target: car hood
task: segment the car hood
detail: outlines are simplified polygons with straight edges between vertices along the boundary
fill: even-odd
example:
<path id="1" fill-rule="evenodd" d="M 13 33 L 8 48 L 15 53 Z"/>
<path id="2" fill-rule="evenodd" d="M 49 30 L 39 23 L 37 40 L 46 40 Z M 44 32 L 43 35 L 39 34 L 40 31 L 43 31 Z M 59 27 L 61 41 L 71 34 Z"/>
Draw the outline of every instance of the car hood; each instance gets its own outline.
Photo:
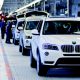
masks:
<path id="1" fill-rule="evenodd" d="M 60 44 L 58 45 L 64 44 L 62 45 L 67 44 L 73 44 L 75 41 L 76 44 L 80 44 L 80 35 L 43 35 L 41 38 L 41 42 L 45 43 L 56 44 Z"/>

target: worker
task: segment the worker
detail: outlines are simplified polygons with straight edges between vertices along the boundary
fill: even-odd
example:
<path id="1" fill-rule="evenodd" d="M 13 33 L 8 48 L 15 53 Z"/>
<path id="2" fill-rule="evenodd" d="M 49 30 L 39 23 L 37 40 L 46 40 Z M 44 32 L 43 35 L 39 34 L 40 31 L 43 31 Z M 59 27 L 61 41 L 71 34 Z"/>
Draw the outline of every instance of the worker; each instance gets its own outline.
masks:
<path id="1" fill-rule="evenodd" d="M 6 23 L 4 19 L 2 19 L 1 24 L 1 38 L 4 39 L 5 33 Z"/>
<path id="2" fill-rule="evenodd" d="M 12 23 L 13 22 L 9 21 L 6 28 L 6 43 L 7 43 L 11 44 L 10 40 L 12 36 L 12 29 L 11 31 L 12 27 Z"/>

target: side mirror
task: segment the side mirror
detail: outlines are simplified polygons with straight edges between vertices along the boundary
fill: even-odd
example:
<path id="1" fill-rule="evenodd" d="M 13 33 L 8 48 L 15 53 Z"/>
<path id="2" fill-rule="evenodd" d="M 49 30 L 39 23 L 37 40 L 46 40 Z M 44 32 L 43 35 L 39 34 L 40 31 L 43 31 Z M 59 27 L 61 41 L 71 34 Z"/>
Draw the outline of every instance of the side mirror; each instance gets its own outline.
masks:
<path id="1" fill-rule="evenodd" d="M 23 30 L 23 28 L 24 27 L 20 26 L 19 25 L 18 30 Z"/>
<path id="2" fill-rule="evenodd" d="M 32 31 L 32 35 L 40 35 L 37 29 L 33 29 Z"/>

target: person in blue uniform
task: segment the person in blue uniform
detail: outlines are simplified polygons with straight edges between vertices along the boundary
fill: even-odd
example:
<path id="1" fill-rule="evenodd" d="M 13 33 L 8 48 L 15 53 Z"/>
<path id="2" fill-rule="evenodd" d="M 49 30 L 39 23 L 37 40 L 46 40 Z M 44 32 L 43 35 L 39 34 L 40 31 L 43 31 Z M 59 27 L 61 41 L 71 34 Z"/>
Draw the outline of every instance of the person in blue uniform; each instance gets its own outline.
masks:
<path id="1" fill-rule="evenodd" d="M 10 40 L 12 37 L 12 23 L 13 22 L 9 21 L 6 28 L 6 43 L 7 43 L 11 44 Z"/>
<path id="2" fill-rule="evenodd" d="M 1 24 L 1 38 L 4 39 L 5 33 L 6 23 L 4 19 L 3 18 L 0 24 Z"/>

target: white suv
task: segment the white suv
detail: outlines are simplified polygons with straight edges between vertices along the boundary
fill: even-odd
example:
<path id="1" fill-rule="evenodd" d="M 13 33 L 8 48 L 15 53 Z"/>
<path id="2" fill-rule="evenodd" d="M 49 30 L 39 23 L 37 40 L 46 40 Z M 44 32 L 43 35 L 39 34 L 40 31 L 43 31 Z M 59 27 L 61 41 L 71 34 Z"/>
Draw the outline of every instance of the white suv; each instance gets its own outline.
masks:
<path id="1" fill-rule="evenodd" d="M 43 17 L 39 16 L 31 16 L 29 17 L 28 17 L 24 20 L 26 21 L 25 24 L 24 30 L 20 32 L 19 45 L 19 51 L 22 52 L 22 55 L 29 55 L 30 48 L 31 48 L 30 44 L 32 37 L 32 35 L 31 31 L 36 28 L 39 23 L 42 18 L 43 20 Z"/>
<path id="2" fill-rule="evenodd" d="M 13 37 L 13 42 L 16 46 L 17 45 L 19 41 L 20 31 L 22 31 L 24 27 L 25 23 L 25 19 L 23 18 L 18 18 L 17 21 L 16 27 L 14 28 Z"/>
<path id="3" fill-rule="evenodd" d="M 69 66 L 69 67 L 72 66 L 80 66 L 80 19 L 78 18 L 47 18 L 40 21 L 42 22 L 37 29 L 32 30 L 32 39 L 31 44 L 30 59 L 30 63 L 31 67 L 37 67 L 37 71 L 38 75 L 45 75 L 47 72 L 49 68 L 54 67 L 52 68 L 56 67 Z"/>
<path id="4" fill-rule="evenodd" d="M 31 48 L 30 44 L 32 37 L 32 32 L 31 34 L 32 29 L 36 29 L 37 25 L 39 25 L 41 19 L 42 20 L 44 18 L 49 16 L 49 13 L 48 13 L 41 11 L 29 11 L 31 12 L 27 12 L 25 15 L 26 19 L 25 17 L 25 26 L 24 30 L 20 32 L 19 45 L 19 51 L 22 52 L 22 55 L 28 55 L 29 51 L 30 53 L 30 48 Z"/>

